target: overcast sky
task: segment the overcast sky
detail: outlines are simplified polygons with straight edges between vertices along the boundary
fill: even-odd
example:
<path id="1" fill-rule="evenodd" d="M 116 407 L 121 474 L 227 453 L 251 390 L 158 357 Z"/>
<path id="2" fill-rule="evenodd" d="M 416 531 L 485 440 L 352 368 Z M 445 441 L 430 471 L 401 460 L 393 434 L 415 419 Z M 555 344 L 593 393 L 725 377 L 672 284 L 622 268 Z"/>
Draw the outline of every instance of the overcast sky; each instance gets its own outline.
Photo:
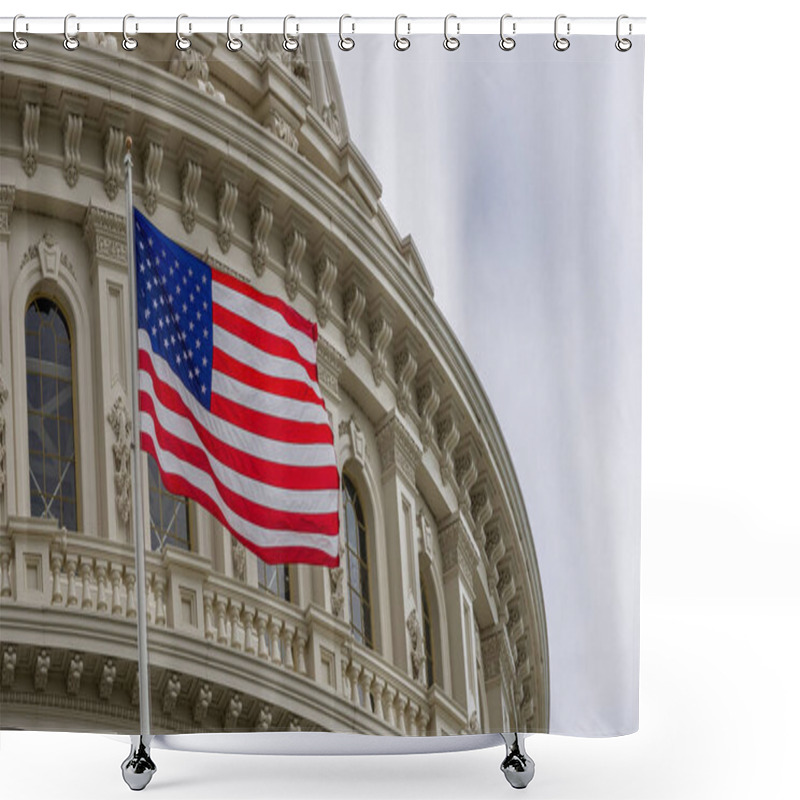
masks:
<path id="1" fill-rule="evenodd" d="M 446 53 L 438 36 L 413 36 L 411 49 L 399 54 L 387 36 L 359 36 L 354 50 L 343 54 L 332 40 L 351 136 L 383 184 L 383 202 L 401 234 L 412 233 L 435 287 L 435 297 L 471 358 L 503 428 L 527 505 L 544 589 L 550 652 L 552 733 L 603 735 L 631 732 L 638 727 L 641 370 L 641 143 L 643 43 L 624 55 L 613 49 L 614 37 L 577 36 L 567 53 L 556 53 L 550 36 L 525 37 L 510 54 L 499 50 L 497 36 L 464 36 L 459 51 Z"/>

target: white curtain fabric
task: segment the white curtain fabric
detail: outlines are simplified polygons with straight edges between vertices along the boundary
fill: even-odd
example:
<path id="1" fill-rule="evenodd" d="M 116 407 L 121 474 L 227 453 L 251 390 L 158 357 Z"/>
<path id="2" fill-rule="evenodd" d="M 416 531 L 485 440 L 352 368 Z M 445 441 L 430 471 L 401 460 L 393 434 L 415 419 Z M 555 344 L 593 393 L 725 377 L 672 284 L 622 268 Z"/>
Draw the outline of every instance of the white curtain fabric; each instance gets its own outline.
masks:
<path id="1" fill-rule="evenodd" d="M 385 36 L 360 36 L 354 51 L 341 53 L 332 41 L 352 139 L 383 183 L 383 202 L 402 235 L 411 232 L 434 284 L 435 296 L 477 369 L 506 436 L 527 506 L 544 590 L 550 665 L 550 732 L 598 737 L 629 733 L 638 729 L 641 367 L 642 116 L 644 37 L 636 37 L 629 53 L 617 52 L 613 36 L 576 36 L 567 52 L 556 52 L 551 36 L 523 37 L 512 52 L 501 52 L 496 36 L 466 36 L 457 52 L 446 52 L 439 37 L 417 36 L 407 52 L 397 52 Z"/>

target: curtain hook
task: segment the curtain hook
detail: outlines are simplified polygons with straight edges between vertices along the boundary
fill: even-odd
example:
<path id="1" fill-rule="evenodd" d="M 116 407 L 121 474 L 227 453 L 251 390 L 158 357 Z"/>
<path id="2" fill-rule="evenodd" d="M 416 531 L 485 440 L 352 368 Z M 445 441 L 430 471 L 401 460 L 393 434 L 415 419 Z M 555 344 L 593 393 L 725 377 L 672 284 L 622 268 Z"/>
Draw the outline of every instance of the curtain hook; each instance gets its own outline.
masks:
<path id="1" fill-rule="evenodd" d="M 499 45 L 502 50 L 507 51 L 513 50 L 516 45 L 515 39 L 511 36 L 507 36 L 504 31 L 505 19 L 512 19 L 512 14 L 503 14 L 500 20 L 500 40 Z M 516 23 L 512 21 L 512 33 L 516 35 Z"/>
<path id="2" fill-rule="evenodd" d="M 180 29 L 181 21 L 189 16 L 186 14 L 179 14 L 176 19 L 176 48 L 182 51 L 188 50 L 191 46 L 191 40 L 183 36 Z M 190 29 L 191 31 L 191 24 Z"/>
<path id="3" fill-rule="evenodd" d="M 293 52 L 297 50 L 299 46 L 299 39 L 297 35 L 292 35 L 288 33 L 288 26 L 289 20 L 294 20 L 297 18 L 291 15 L 287 15 L 284 19 L 283 30 L 284 39 L 283 44 L 284 51 Z M 296 25 L 296 32 L 299 32 L 299 27 Z"/>
<path id="4" fill-rule="evenodd" d="M 13 21 L 12 34 L 13 32 L 13 41 L 12 43 L 15 50 L 22 51 L 26 49 L 29 43 L 27 39 L 20 37 L 17 31 L 18 20 L 27 18 L 23 15 L 19 14 L 14 16 Z M 27 30 L 27 23 L 26 28 Z"/>
<path id="5" fill-rule="evenodd" d="M 227 35 L 228 39 L 226 45 L 227 49 L 232 52 L 238 52 L 243 46 L 242 40 L 232 36 L 231 28 L 233 20 L 237 20 L 240 18 L 235 15 L 228 16 L 227 27 Z M 240 27 L 240 33 L 241 31 L 241 25 Z"/>
<path id="6" fill-rule="evenodd" d="M 621 20 L 630 18 L 626 15 L 621 15 L 617 18 L 616 25 L 616 37 L 615 48 L 621 52 L 626 52 L 630 50 L 632 46 L 631 40 L 627 38 L 620 38 Z M 632 34 L 632 24 L 628 23 L 628 34 Z"/>
<path id="7" fill-rule="evenodd" d="M 450 36 L 448 32 L 449 21 L 458 17 L 454 14 L 447 14 L 444 20 L 444 38 L 443 45 L 445 49 L 451 52 L 457 50 L 460 46 L 460 40 L 455 36 Z M 460 34 L 460 22 L 456 22 L 456 33 Z"/>
<path id="8" fill-rule="evenodd" d="M 349 51 L 353 49 L 355 45 L 354 39 L 350 37 L 344 37 L 343 32 L 343 24 L 346 19 L 352 19 L 351 15 L 345 14 L 340 17 L 339 22 L 339 41 L 338 46 L 343 51 Z M 352 23 L 351 32 L 355 32 L 355 23 Z"/>
<path id="9" fill-rule="evenodd" d="M 405 37 L 400 37 L 399 32 L 399 23 L 401 19 L 407 19 L 406 15 L 402 14 L 395 17 L 395 36 L 394 47 L 399 51 L 403 51 L 408 50 L 411 45 L 410 39 Z M 410 33 L 410 23 L 407 23 L 407 33 Z"/>
<path id="10" fill-rule="evenodd" d="M 77 18 L 75 14 L 67 14 L 64 19 L 64 40 L 63 45 L 66 50 L 73 51 L 79 47 L 79 40 L 70 34 L 68 30 L 69 20 Z M 76 25 L 76 32 L 79 28 L 79 25 Z"/>
<path id="11" fill-rule="evenodd" d="M 554 33 L 555 39 L 554 44 L 554 48 L 560 52 L 566 51 L 570 46 L 570 42 L 568 38 L 560 36 L 558 31 L 559 25 L 559 21 L 562 19 L 567 19 L 567 15 L 560 14 L 555 17 L 554 26 Z M 567 37 L 570 33 L 571 23 L 567 22 L 566 31 Z"/>
<path id="12" fill-rule="evenodd" d="M 138 41 L 134 38 L 129 36 L 127 32 L 127 23 L 129 19 L 135 19 L 134 15 L 130 14 L 126 14 L 123 18 L 122 29 L 122 47 L 127 51 L 133 51 L 138 45 Z M 138 22 L 134 27 L 138 31 Z"/>

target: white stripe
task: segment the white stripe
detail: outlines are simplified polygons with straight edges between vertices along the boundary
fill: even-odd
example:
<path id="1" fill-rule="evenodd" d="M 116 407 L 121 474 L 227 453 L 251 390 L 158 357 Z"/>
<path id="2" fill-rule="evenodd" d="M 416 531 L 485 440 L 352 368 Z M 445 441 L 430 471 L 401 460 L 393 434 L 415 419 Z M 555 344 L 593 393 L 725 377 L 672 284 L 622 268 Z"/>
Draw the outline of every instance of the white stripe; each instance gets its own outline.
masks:
<path id="1" fill-rule="evenodd" d="M 259 547 L 306 547 L 316 549 L 334 557 L 338 554 L 338 535 L 330 535 L 268 529 L 255 524 L 233 512 L 222 499 L 210 476 L 202 470 L 161 448 L 154 434 L 150 417 L 146 415 L 142 417 L 142 432 L 148 434 L 153 440 L 160 468 L 166 473 L 182 477 L 209 497 L 215 502 L 225 518 L 226 524 L 238 534 Z"/>
<path id="2" fill-rule="evenodd" d="M 162 405 L 152 390 L 152 383 L 147 375 L 148 388 L 144 388 L 144 382 L 141 388 L 151 397 L 154 404 L 155 412 L 154 417 L 164 429 L 187 444 L 200 448 L 208 457 L 213 474 L 226 488 L 247 500 L 280 511 L 302 514 L 328 514 L 336 512 L 338 505 L 338 489 L 319 490 L 307 489 L 301 490 L 276 487 L 249 477 L 229 467 L 220 461 L 204 445 L 190 421 Z M 142 411 L 142 418 L 154 416 L 147 412 Z"/>
<path id="3" fill-rule="evenodd" d="M 317 396 L 321 396 L 317 384 L 310 376 L 307 370 L 297 361 L 266 353 L 252 345 L 247 341 L 215 324 L 213 328 L 213 340 L 215 346 L 240 362 L 268 376 L 291 379 L 304 383 L 310 387 Z"/>
<path id="4" fill-rule="evenodd" d="M 241 404 L 250 410 L 293 421 L 328 425 L 330 421 L 325 408 L 319 404 L 276 395 L 254 388 L 223 373 L 215 371 L 212 378 L 212 386 L 213 392 Z"/>
<path id="5" fill-rule="evenodd" d="M 175 390 L 196 420 L 211 434 L 233 447 L 256 457 L 282 464 L 294 466 L 333 466 L 336 462 L 333 447 L 329 444 L 302 444 L 281 442 L 254 434 L 214 415 L 199 403 L 179 378 L 175 375 L 162 357 L 153 353 L 148 332 L 139 329 L 139 346 L 150 356 L 157 377 Z M 139 370 L 141 388 L 144 382 L 151 379 L 144 371 Z M 153 394 L 151 381 L 148 394 Z"/>
<path id="6" fill-rule="evenodd" d="M 243 294 L 220 283 L 212 281 L 212 300 L 239 316 L 265 330 L 291 342 L 296 348 L 301 357 L 311 364 L 316 364 L 316 344 L 308 335 L 291 326 L 280 313 L 261 304 Z"/>

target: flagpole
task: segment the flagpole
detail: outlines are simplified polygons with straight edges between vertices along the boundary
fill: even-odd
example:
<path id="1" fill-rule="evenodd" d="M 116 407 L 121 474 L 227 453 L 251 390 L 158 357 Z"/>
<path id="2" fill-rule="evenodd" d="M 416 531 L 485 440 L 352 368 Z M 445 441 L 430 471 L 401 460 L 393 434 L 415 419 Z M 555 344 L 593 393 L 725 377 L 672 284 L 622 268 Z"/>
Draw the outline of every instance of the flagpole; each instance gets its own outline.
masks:
<path id="1" fill-rule="evenodd" d="M 125 167 L 126 219 L 126 240 L 128 259 L 131 330 L 131 357 L 130 362 L 132 405 L 131 410 L 133 438 L 131 450 L 131 480 L 133 533 L 135 554 L 135 575 L 137 591 L 137 639 L 139 682 L 140 734 L 138 741 L 132 735 L 131 752 L 122 765 L 123 778 L 132 790 L 142 790 L 149 782 L 157 768 L 150 757 L 151 725 L 148 648 L 147 643 L 147 605 L 144 534 L 140 493 L 141 482 L 139 445 L 140 441 L 138 392 L 137 285 L 133 220 L 132 138 L 127 136 L 124 163 Z"/>

